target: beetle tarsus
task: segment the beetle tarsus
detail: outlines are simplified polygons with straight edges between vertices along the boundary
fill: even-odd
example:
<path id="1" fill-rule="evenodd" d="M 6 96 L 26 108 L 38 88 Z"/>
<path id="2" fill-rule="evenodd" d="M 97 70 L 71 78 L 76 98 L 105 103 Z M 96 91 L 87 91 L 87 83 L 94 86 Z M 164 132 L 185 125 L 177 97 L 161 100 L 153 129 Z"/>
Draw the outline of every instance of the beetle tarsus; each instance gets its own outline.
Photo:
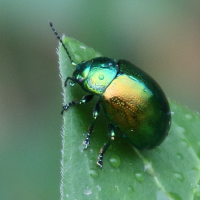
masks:
<path id="1" fill-rule="evenodd" d="M 64 112 L 65 111 L 70 107 L 76 105 L 84 104 L 87 103 L 92 100 L 92 99 L 94 95 L 86 95 L 84 96 L 83 96 L 81 100 L 75 100 L 70 102 L 63 106 L 63 108 L 61 112 L 62 116 Z M 73 79 L 69 77 L 68 77 L 66 81 L 70 79 Z"/>
<path id="2" fill-rule="evenodd" d="M 69 103 L 63 106 L 63 108 L 61 112 L 62 116 L 64 112 L 65 111 L 70 107 L 72 102 Z"/>
<path id="3" fill-rule="evenodd" d="M 90 144 L 89 137 L 88 137 L 83 141 L 83 145 L 85 145 L 84 150 L 86 150 Z"/>
<path id="4" fill-rule="evenodd" d="M 100 167 L 101 170 L 103 167 L 103 153 L 100 153 L 98 157 L 97 165 L 101 166 Z"/>
<path id="5" fill-rule="evenodd" d="M 112 140 L 114 140 L 115 135 L 114 128 L 113 124 L 111 123 L 109 123 L 108 130 L 108 134 L 110 138 L 110 139 L 100 150 L 98 158 L 97 165 L 99 165 L 102 170 L 103 167 L 103 156 L 105 152 L 106 152 L 110 145 Z"/>

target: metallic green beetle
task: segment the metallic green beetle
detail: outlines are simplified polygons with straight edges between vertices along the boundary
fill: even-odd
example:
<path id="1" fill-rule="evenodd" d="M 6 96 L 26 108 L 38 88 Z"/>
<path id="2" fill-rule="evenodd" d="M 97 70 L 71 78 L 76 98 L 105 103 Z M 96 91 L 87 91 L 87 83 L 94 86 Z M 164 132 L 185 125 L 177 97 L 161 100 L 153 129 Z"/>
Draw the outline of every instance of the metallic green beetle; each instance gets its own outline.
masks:
<path id="1" fill-rule="evenodd" d="M 86 150 L 89 145 L 91 133 L 94 127 L 95 121 L 98 116 L 101 103 L 110 122 L 109 125 L 109 142 L 101 148 L 97 163 L 102 169 L 103 165 L 103 156 L 110 144 L 111 140 L 114 140 L 115 134 L 114 129 L 117 128 L 125 135 L 132 144 L 134 146 L 139 149 L 151 149 L 161 144 L 168 134 L 170 128 L 171 118 L 171 114 L 168 101 L 163 91 L 156 81 L 146 73 L 131 63 L 125 60 L 118 60 L 102 57 L 95 58 L 88 61 L 84 61 L 78 64 L 74 63 L 65 45 L 54 28 L 52 23 L 50 21 L 50 26 L 61 43 L 69 57 L 72 64 L 76 66 L 76 69 L 73 73 L 72 77 L 68 77 L 65 82 L 65 86 L 67 85 L 67 81 L 70 80 L 78 84 L 89 94 L 85 96 L 79 101 L 74 101 L 70 102 L 63 107 L 62 113 L 70 107 L 70 106 L 84 104 L 90 101 L 94 95 L 99 95 L 99 100 L 95 106 L 93 114 L 93 120 L 89 128 L 86 138 L 83 142 Z"/>

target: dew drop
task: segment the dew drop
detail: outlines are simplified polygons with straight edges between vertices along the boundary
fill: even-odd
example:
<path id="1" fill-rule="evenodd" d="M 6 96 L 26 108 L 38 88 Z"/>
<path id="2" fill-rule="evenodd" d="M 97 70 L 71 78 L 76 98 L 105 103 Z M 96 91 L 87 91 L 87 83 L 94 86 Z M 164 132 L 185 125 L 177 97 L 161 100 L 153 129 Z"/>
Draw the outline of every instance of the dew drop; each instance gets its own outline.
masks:
<path id="1" fill-rule="evenodd" d="M 96 187 L 98 191 L 101 191 L 101 188 L 98 184 Z"/>
<path id="2" fill-rule="evenodd" d="M 159 190 L 157 192 L 157 199 L 155 200 L 172 200 L 163 192 L 165 191 Z"/>
<path id="3" fill-rule="evenodd" d="M 194 196 L 200 197 L 200 186 L 198 184 L 197 187 L 193 190 Z"/>
<path id="4" fill-rule="evenodd" d="M 96 162 L 96 158 L 92 157 L 94 158 L 89 159 L 89 163 L 92 165 L 94 165 Z"/>
<path id="5" fill-rule="evenodd" d="M 185 117 L 188 119 L 192 119 L 194 117 L 190 114 L 186 114 Z"/>
<path id="6" fill-rule="evenodd" d="M 97 179 L 99 176 L 98 172 L 96 172 L 98 171 L 94 169 L 90 169 L 89 172 L 90 176 L 95 179 Z"/>
<path id="7" fill-rule="evenodd" d="M 182 126 L 177 126 L 177 130 L 181 132 L 183 134 L 188 133 L 185 128 L 181 127 Z"/>
<path id="8" fill-rule="evenodd" d="M 184 139 L 182 139 L 182 142 L 183 146 L 188 147 L 190 147 L 190 144 L 188 140 Z"/>
<path id="9" fill-rule="evenodd" d="M 138 169 L 135 173 L 135 177 L 138 182 L 142 183 L 144 180 L 144 174 L 139 170 Z"/>
<path id="10" fill-rule="evenodd" d="M 158 153 L 161 153 L 162 152 L 160 148 L 160 146 L 158 146 L 153 149 L 154 150 Z"/>
<path id="11" fill-rule="evenodd" d="M 199 173 L 199 169 L 196 167 L 194 167 L 191 169 Z M 199 181 L 200 181 L 200 180 L 199 179 Z"/>
<path id="12" fill-rule="evenodd" d="M 148 162 L 144 164 L 144 172 L 149 175 L 152 176 L 154 175 L 154 170 L 152 166 L 152 163 L 150 162 Z"/>
<path id="13" fill-rule="evenodd" d="M 174 177 L 181 182 L 183 182 L 185 179 L 183 174 L 178 172 L 176 172 L 175 174 L 174 172 Z"/>
<path id="14" fill-rule="evenodd" d="M 175 112 L 171 111 L 171 115 L 174 115 L 174 113 Z"/>
<path id="15" fill-rule="evenodd" d="M 178 193 L 169 192 L 170 196 L 174 199 L 172 200 L 181 200 L 183 199 L 179 196 L 181 195 L 176 194 Z"/>
<path id="16" fill-rule="evenodd" d="M 86 195 L 88 195 L 92 194 L 92 190 L 88 188 L 84 191 L 85 196 Z"/>
<path id="17" fill-rule="evenodd" d="M 86 47 L 84 46 L 80 46 L 81 49 L 86 49 Z"/>
<path id="18" fill-rule="evenodd" d="M 119 186 L 115 186 L 116 189 L 119 193 Z"/>
<path id="19" fill-rule="evenodd" d="M 115 154 L 111 155 L 109 159 L 109 163 L 112 167 L 117 168 L 120 166 L 121 162 L 120 157 Z"/>
<path id="20" fill-rule="evenodd" d="M 145 87 L 143 90 L 145 93 L 147 91 Z"/>
<path id="21" fill-rule="evenodd" d="M 177 157 L 179 160 L 183 160 L 183 158 L 182 154 L 178 153 L 177 152 Z"/>
<path id="22" fill-rule="evenodd" d="M 134 193 L 135 191 L 135 190 L 132 185 L 129 185 L 128 188 L 129 193 Z"/>

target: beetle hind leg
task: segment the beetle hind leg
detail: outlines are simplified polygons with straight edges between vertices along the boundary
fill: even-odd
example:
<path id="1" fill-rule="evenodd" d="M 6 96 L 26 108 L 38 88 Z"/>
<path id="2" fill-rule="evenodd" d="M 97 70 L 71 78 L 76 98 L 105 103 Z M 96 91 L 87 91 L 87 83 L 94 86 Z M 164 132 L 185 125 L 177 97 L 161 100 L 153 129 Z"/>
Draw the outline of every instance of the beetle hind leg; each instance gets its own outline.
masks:
<path id="1" fill-rule="evenodd" d="M 93 110 L 93 120 L 90 126 L 89 127 L 88 134 L 87 132 L 86 138 L 83 142 L 84 147 L 85 145 L 84 149 L 86 150 L 90 144 L 90 137 L 92 132 L 94 128 L 95 122 L 99 114 L 100 108 L 100 99 L 95 106 Z"/>
<path id="2" fill-rule="evenodd" d="M 102 170 L 103 167 L 103 156 L 109 147 L 111 143 L 112 139 L 113 141 L 115 136 L 114 127 L 112 123 L 109 123 L 108 132 L 110 138 L 108 142 L 108 143 L 105 144 L 100 150 L 98 158 L 97 165 L 99 165 Z"/>
<path id="3" fill-rule="evenodd" d="M 94 127 L 95 122 L 93 119 L 93 121 L 89 128 L 88 132 L 86 136 L 86 138 L 83 142 L 84 147 L 85 145 L 84 150 L 86 150 L 90 144 L 90 136 L 92 131 Z"/>

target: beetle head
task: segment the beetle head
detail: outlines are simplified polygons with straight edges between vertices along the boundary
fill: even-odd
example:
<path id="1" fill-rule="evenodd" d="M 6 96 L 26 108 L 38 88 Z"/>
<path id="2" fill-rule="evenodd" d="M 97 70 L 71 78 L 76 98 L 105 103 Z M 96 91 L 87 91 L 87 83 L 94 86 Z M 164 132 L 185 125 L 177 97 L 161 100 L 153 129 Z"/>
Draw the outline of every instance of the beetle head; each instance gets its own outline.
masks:
<path id="1" fill-rule="evenodd" d="M 73 73 L 72 79 L 77 83 L 80 84 L 83 89 L 90 93 L 95 94 L 102 94 L 110 83 L 116 76 L 118 71 L 118 66 L 116 60 L 104 57 L 98 57 L 88 61 L 84 61 L 79 64 L 77 64 L 77 68 L 76 69 Z"/>

